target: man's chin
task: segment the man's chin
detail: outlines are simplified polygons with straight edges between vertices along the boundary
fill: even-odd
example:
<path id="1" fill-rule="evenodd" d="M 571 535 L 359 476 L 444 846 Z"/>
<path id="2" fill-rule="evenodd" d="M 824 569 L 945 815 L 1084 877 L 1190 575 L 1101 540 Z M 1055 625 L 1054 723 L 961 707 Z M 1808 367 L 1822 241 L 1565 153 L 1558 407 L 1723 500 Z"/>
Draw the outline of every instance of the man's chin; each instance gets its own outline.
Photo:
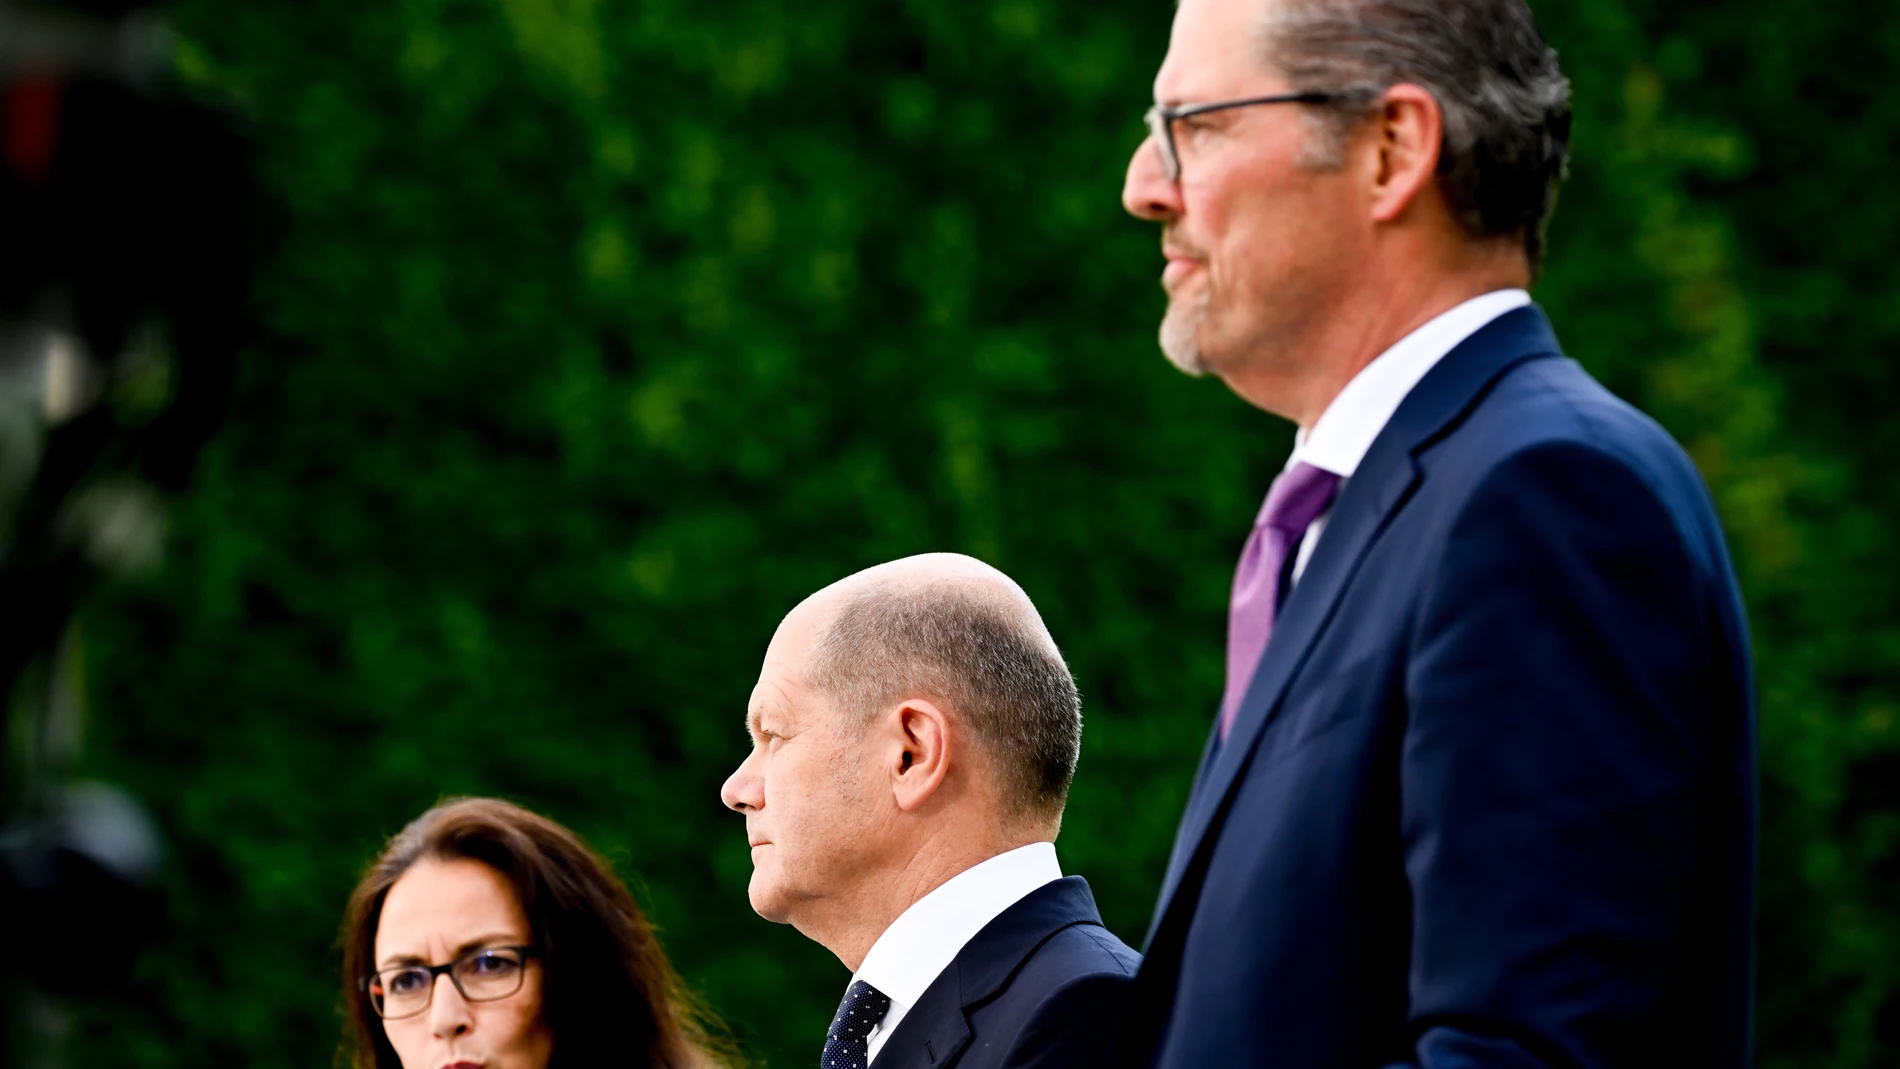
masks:
<path id="1" fill-rule="evenodd" d="M 1194 377 L 1205 376 L 1210 370 L 1199 342 L 1199 336 L 1206 319 L 1206 299 L 1178 298 L 1171 301 L 1159 329 L 1159 344 L 1166 358 L 1180 371 Z"/>
<path id="2" fill-rule="evenodd" d="M 786 898 L 772 880 L 756 869 L 748 887 L 749 902 L 756 913 L 764 919 L 776 923 L 788 923 L 788 918 Z"/>

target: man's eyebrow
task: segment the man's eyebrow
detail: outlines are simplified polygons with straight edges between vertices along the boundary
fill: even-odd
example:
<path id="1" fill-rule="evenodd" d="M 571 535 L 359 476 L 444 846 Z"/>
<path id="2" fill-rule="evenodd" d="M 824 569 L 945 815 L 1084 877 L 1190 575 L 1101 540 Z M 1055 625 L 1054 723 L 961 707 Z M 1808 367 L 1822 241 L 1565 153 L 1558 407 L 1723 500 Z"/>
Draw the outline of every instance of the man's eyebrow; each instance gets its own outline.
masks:
<path id="1" fill-rule="evenodd" d="M 1179 105 L 1192 113 L 1182 119 L 1191 119 L 1197 123 L 1208 124 L 1231 122 L 1241 119 L 1251 109 L 1239 108 L 1223 108 L 1202 112 L 1192 110 L 1197 104 Z"/>
<path id="2" fill-rule="evenodd" d="M 747 731 L 755 740 L 764 731 L 763 720 L 768 713 L 774 715 L 781 731 L 792 716 L 791 707 L 780 686 L 766 687 L 762 686 L 748 708 L 746 722 Z"/>

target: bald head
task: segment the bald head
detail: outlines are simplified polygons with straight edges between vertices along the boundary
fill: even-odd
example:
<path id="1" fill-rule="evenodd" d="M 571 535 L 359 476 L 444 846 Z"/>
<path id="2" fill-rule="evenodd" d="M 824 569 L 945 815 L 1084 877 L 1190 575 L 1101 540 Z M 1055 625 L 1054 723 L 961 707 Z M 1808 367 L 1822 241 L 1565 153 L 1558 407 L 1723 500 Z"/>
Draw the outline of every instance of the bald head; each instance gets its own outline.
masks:
<path id="1" fill-rule="evenodd" d="M 1059 818 L 1080 749 L 1080 709 L 1075 683 L 1028 595 L 1003 573 L 973 558 L 952 554 L 928 554 L 886 563 L 855 574 L 811 596 L 788 617 L 785 625 L 811 627 L 812 640 L 805 678 L 808 685 L 832 699 L 843 714 L 868 721 L 880 711 L 914 696 L 938 702 L 966 724 L 992 758 L 1005 804 L 1015 815 L 1052 820 Z"/>

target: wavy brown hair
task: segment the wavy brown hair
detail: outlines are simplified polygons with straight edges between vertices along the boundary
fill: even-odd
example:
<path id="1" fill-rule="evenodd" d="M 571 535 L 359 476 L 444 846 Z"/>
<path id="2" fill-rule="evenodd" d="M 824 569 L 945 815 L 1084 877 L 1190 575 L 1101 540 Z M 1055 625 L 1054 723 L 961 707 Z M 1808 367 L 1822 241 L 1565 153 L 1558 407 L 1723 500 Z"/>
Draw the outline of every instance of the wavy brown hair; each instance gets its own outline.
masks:
<path id="1" fill-rule="evenodd" d="M 730 1044 L 715 1037 L 710 1019 L 671 966 L 629 890 L 604 859 L 564 826 L 512 803 L 492 798 L 457 798 L 435 805 L 394 836 L 364 875 L 350 898 L 341 935 L 344 995 L 349 1031 L 343 1061 L 354 1069 L 402 1069 L 359 979 L 373 970 L 375 939 L 384 901 L 392 885 L 418 861 L 468 859 L 489 865 L 509 879 L 528 919 L 544 970 L 543 1013 L 555 1039 L 550 1069 L 586 1065 L 654 1069 L 705 1069 L 732 1064 Z"/>

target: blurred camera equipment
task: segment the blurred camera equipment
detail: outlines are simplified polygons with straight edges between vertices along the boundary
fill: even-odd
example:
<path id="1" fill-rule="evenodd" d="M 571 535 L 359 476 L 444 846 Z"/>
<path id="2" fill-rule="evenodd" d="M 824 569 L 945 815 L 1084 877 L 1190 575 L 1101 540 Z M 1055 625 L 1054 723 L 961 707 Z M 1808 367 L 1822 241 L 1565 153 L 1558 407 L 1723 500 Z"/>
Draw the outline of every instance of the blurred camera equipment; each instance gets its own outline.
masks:
<path id="1" fill-rule="evenodd" d="M 0 1062 L 23 1066 L 57 1066 L 65 1005 L 121 983 L 160 921 L 156 885 L 163 850 L 153 821 L 124 790 L 73 778 L 84 740 L 83 662 L 73 615 L 100 582 L 149 570 L 162 556 L 167 501 L 185 482 L 225 403 L 241 339 L 246 281 L 247 141 L 231 114 L 191 99 L 172 79 L 172 40 L 153 4 L 124 0 L 32 4 L 0 0 L 0 402 L 0 705 L 7 721 L 0 767 L 0 915 L 18 919 L 19 939 L 0 962 Z"/>

